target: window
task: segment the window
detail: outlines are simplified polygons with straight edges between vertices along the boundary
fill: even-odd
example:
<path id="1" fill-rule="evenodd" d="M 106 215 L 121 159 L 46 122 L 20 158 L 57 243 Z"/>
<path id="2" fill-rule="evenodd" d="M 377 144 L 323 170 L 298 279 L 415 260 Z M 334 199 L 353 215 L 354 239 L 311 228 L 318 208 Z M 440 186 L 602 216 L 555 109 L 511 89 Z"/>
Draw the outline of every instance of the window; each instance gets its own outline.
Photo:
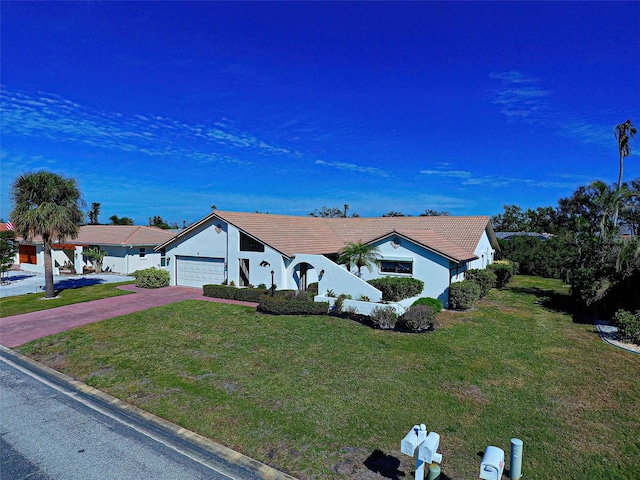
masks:
<path id="1" fill-rule="evenodd" d="M 146 248 L 144 247 L 140 247 L 139 250 L 139 257 L 141 258 L 145 258 L 146 256 Z"/>
<path id="2" fill-rule="evenodd" d="M 410 261 L 393 261 L 381 260 L 381 272 L 386 273 L 409 274 L 413 274 L 413 263 Z"/>
<path id="3" fill-rule="evenodd" d="M 264 244 L 253 238 L 241 232 L 240 233 L 240 251 L 260 252 L 264 252 L 265 250 Z"/>
<path id="4" fill-rule="evenodd" d="M 166 256 L 166 250 L 162 248 L 160 254 L 161 252 L 160 265 L 162 267 L 167 267 L 169 264 L 169 260 Z"/>

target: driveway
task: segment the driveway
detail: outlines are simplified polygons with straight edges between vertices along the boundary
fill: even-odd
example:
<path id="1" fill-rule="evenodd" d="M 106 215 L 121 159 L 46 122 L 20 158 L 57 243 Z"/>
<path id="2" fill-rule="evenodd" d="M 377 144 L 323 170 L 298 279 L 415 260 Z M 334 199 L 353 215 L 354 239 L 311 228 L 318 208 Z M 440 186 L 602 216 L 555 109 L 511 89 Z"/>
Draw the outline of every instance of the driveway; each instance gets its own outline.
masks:
<path id="1" fill-rule="evenodd" d="M 132 291 L 132 294 L 69 305 L 41 311 L 7 317 L 0 319 L 0 344 L 9 347 L 14 347 L 35 339 L 74 328 L 79 326 L 154 307 L 189 299 L 214 302 L 225 303 L 255 307 L 257 303 L 218 299 L 203 296 L 201 289 L 186 287 L 166 287 L 158 289 L 142 289 L 131 284 L 118 287 L 123 290 Z"/>

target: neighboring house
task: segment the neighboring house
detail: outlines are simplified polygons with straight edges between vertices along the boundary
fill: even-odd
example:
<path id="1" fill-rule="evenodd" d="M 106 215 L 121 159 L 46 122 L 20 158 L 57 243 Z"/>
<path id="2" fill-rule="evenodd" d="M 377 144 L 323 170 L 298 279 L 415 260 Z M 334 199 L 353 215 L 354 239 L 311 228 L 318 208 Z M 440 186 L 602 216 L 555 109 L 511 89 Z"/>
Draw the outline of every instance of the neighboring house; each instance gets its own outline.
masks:
<path id="1" fill-rule="evenodd" d="M 211 214 L 190 226 L 155 249 L 166 252 L 166 264 L 171 276 L 171 284 L 198 287 L 207 284 L 235 283 L 238 287 L 263 284 L 269 287 L 274 284 L 280 289 L 305 289 L 309 283 L 318 282 L 319 297 L 331 291 L 350 295 L 354 299 L 366 296 L 373 302 L 381 300 L 381 292 L 368 284 L 365 280 L 387 276 L 415 277 L 425 282 L 421 296 L 438 298 L 447 306 L 450 283 L 462 280 L 467 269 L 484 268 L 492 261 L 498 245 L 488 216 L 468 217 L 441 216 L 419 217 L 341 218 L 321 218 L 233 212 L 214 210 Z M 376 245 L 380 252 L 380 265 L 369 270 L 363 267 L 361 279 L 336 262 L 339 251 L 350 241 Z"/>
<path id="2" fill-rule="evenodd" d="M 536 237 L 537 238 L 544 241 L 550 239 L 554 235 L 546 233 L 526 232 L 495 232 L 495 234 L 498 239 L 508 241 L 515 237 L 526 236 Z"/>
<path id="3" fill-rule="evenodd" d="M 103 271 L 124 274 L 129 274 L 143 268 L 165 266 L 163 255 L 161 251 L 155 251 L 154 248 L 172 238 L 175 234 L 155 227 L 139 226 L 97 225 L 85 225 L 80 228 L 78 237 L 74 239 L 67 239 L 64 243 L 58 242 L 54 243 L 52 255 L 54 273 L 58 274 L 60 269 L 67 270 L 71 267 L 78 273 L 82 273 L 85 267 L 92 267 L 91 260 L 83 256 L 83 249 L 91 247 L 98 247 L 107 253 L 102 265 Z M 24 271 L 43 272 L 44 268 L 43 240 L 39 237 L 29 241 L 19 238 L 19 251 L 17 257 L 17 262 Z"/>

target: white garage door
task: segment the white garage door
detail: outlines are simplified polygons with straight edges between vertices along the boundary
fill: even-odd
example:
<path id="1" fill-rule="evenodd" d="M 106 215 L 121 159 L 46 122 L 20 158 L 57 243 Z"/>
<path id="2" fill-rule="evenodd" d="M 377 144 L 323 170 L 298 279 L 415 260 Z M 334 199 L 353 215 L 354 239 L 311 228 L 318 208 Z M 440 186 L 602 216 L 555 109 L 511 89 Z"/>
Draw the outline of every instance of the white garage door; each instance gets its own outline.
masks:
<path id="1" fill-rule="evenodd" d="M 224 280 L 224 259 L 220 258 L 198 257 L 189 257 L 177 256 L 177 285 L 195 287 L 201 287 L 206 284 L 221 284 Z"/>

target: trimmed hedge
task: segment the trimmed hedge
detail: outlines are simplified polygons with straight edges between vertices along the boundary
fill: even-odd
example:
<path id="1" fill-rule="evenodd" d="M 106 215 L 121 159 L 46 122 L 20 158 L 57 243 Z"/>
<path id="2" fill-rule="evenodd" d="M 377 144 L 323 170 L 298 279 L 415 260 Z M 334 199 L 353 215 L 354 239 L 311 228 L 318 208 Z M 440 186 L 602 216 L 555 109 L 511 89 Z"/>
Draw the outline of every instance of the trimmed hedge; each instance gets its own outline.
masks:
<path id="1" fill-rule="evenodd" d="M 203 286 L 203 295 L 208 297 L 224 299 L 235 299 L 235 292 L 237 288 L 223 285 L 212 284 L 208 284 Z"/>
<path id="2" fill-rule="evenodd" d="M 465 310 L 471 308 L 480 297 L 480 288 L 477 283 L 467 280 L 462 280 L 464 281 L 452 283 L 449 288 L 449 307 L 454 310 Z"/>
<path id="3" fill-rule="evenodd" d="M 420 305 L 426 305 L 430 306 L 433 310 L 435 314 L 439 313 L 443 308 L 443 304 L 440 300 L 430 297 L 423 297 L 416 300 L 412 305 L 412 307 Z"/>
<path id="4" fill-rule="evenodd" d="M 135 286 L 140 288 L 153 289 L 169 286 L 170 282 L 170 275 L 169 271 L 152 267 L 149 268 L 135 271 L 132 275 L 135 279 Z"/>
<path id="5" fill-rule="evenodd" d="M 394 302 L 419 295 L 424 290 L 424 282 L 418 279 L 407 277 L 384 277 L 370 280 L 367 282 L 382 292 L 382 300 Z"/>
<path id="6" fill-rule="evenodd" d="M 496 287 L 497 278 L 496 274 L 490 270 L 482 269 L 470 269 L 465 272 L 465 280 L 470 281 L 475 283 L 479 286 L 480 290 L 480 298 L 484 298 L 492 288 Z"/>
<path id="7" fill-rule="evenodd" d="M 260 301 L 257 310 L 262 313 L 278 315 L 326 315 L 329 310 L 329 302 L 315 302 L 304 300 L 291 300 L 281 297 L 264 296 Z"/>
<path id="8" fill-rule="evenodd" d="M 238 288 L 229 286 L 213 284 L 203 285 L 203 295 L 209 297 L 242 301 L 259 303 L 269 290 L 257 288 Z"/>
<path id="9" fill-rule="evenodd" d="M 434 328 L 436 318 L 436 314 L 431 306 L 426 304 L 420 304 L 416 305 L 414 304 L 402 315 L 398 318 L 398 325 L 412 332 L 417 332 L 429 330 Z"/>

